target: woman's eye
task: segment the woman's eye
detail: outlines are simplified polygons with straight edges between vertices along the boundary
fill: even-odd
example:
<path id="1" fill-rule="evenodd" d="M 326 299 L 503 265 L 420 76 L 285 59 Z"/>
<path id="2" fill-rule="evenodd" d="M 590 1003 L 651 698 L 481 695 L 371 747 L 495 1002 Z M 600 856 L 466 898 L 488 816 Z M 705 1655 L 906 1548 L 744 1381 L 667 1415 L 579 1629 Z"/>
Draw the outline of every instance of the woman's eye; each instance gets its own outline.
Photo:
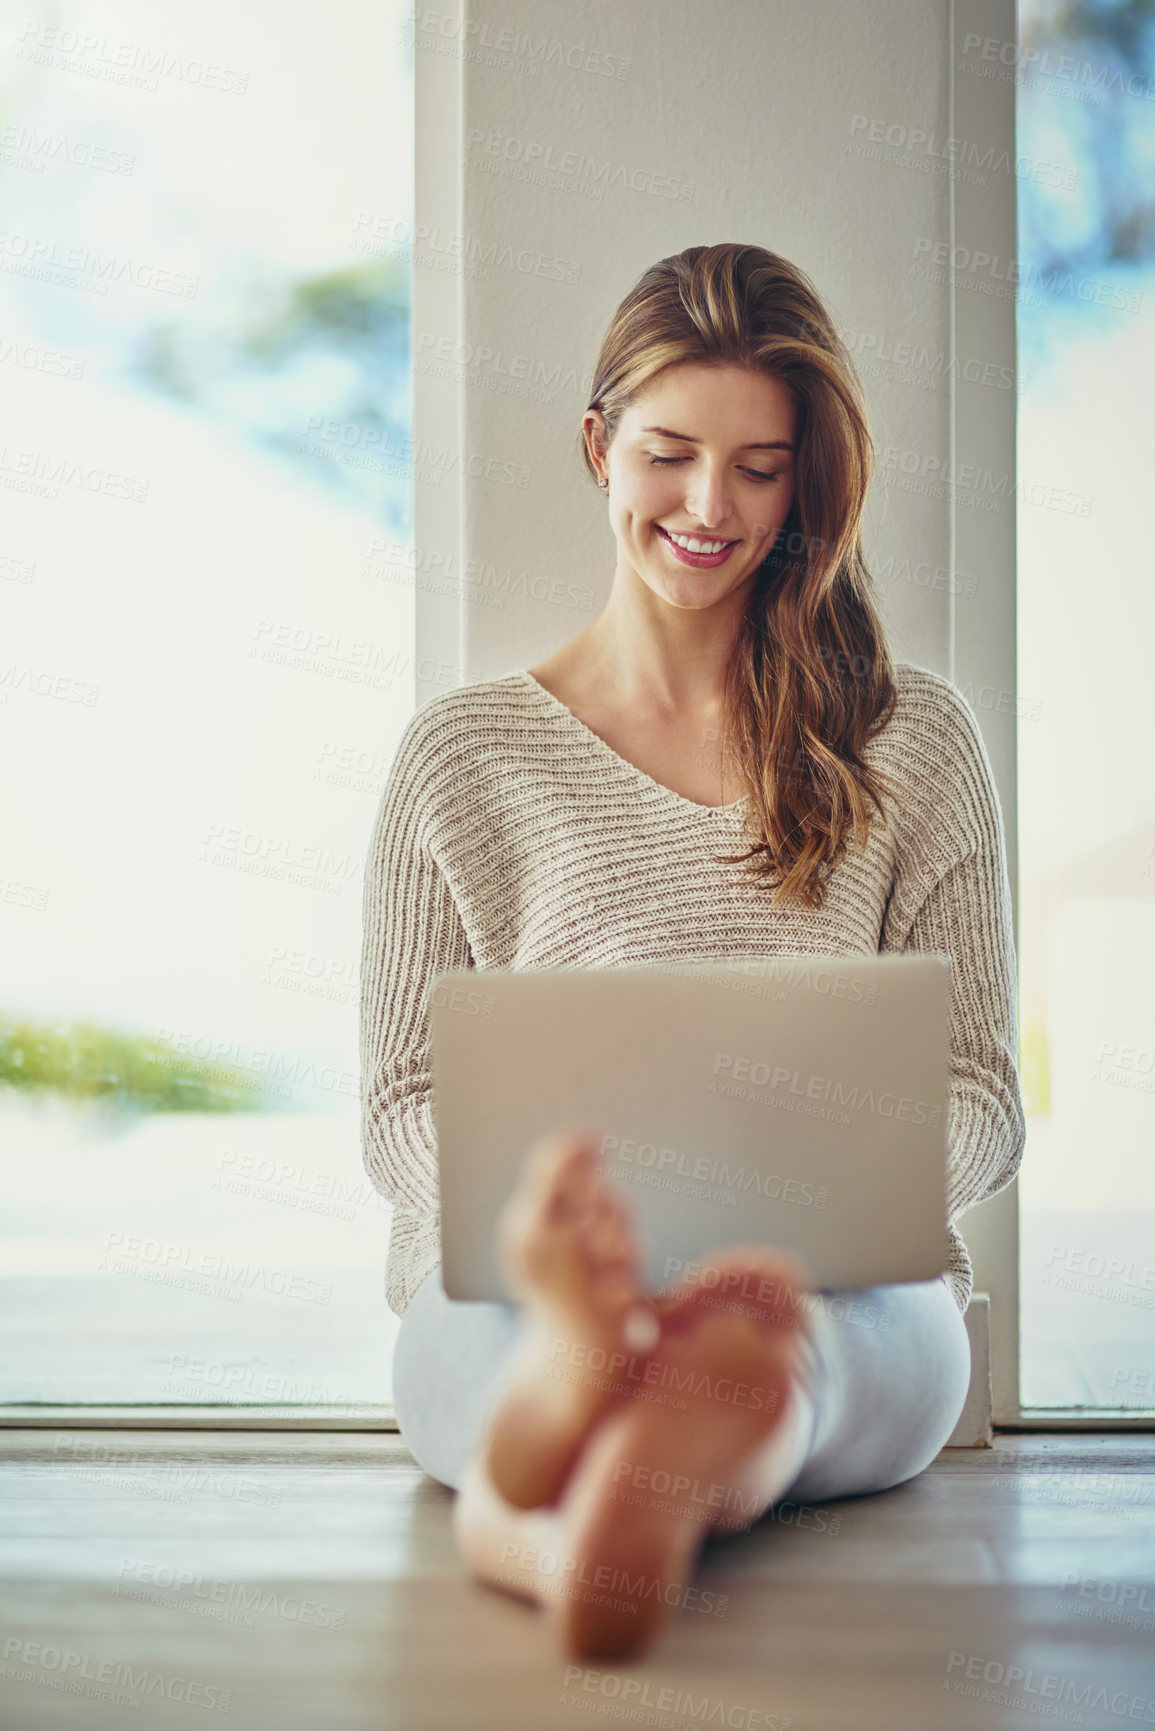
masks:
<path id="1" fill-rule="evenodd" d="M 647 452 L 648 459 L 651 464 L 666 464 L 682 462 L 688 460 L 685 456 L 664 456 Z M 773 481 L 780 478 L 781 472 L 767 473 L 748 469 L 744 472 L 752 478 L 761 481 Z"/>

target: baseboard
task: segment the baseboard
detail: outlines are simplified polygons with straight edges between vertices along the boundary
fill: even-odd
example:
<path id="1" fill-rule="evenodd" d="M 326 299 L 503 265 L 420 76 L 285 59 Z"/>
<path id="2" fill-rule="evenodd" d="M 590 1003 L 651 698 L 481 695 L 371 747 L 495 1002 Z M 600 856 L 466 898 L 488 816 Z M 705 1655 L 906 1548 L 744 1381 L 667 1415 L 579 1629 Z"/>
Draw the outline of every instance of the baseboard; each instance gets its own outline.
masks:
<path id="1" fill-rule="evenodd" d="M 993 1405 L 990 1345 L 990 1296 L 985 1292 L 972 1294 L 965 1318 L 971 1349 L 971 1380 L 963 1410 L 946 1446 L 958 1448 L 990 1448 L 993 1440 Z"/>

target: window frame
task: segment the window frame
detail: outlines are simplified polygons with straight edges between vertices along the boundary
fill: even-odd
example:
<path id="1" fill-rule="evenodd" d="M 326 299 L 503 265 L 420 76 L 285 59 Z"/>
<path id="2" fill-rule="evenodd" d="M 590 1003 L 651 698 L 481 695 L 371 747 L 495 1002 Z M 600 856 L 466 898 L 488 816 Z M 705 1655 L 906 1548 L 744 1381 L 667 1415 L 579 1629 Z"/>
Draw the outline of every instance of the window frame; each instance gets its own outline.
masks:
<path id="1" fill-rule="evenodd" d="M 101 1404 L 14 1403 L 0 1406 L 0 1429 L 75 1429 L 292 1431 L 347 1432 L 398 1432 L 393 1404 L 303 1406 L 297 1410 L 273 1405 L 181 1405 L 177 1403 Z"/>
<path id="2" fill-rule="evenodd" d="M 954 583 L 950 587 L 950 676 L 961 688 L 996 693 L 993 704 L 972 704 L 989 753 L 1003 809 L 1016 950 L 1020 940 L 1018 830 L 1017 715 L 1017 493 L 1011 492 L 1016 508 L 988 514 L 951 505 L 951 572 L 982 574 L 976 593 L 958 606 Z M 1018 1178 L 1005 1191 L 963 1216 L 960 1228 L 974 1264 L 975 1290 L 989 1293 L 993 1421 L 996 1428 L 1040 1431 L 1155 1432 L 1155 1413 L 1086 1408 L 1056 1409 L 1023 1406 L 1020 1394 L 1020 1241 Z M 1016 161 L 1016 83 L 1014 79 L 983 79 L 964 72 L 966 34 L 1019 44 L 1016 0 L 951 0 L 952 65 L 949 133 L 952 138 L 978 139 Z M 1008 479 L 1008 490 L 1017 478 L 1018 390 L 993 390 L 953 374 L 951 381 L 951 473 L 971 463 Z M 1007 259 L 1017 258 L 1017 178 L 1009 173 L 981 186 L 950 178 L 951 258 L 958 247 Z M 953 270 L 949 277 L 951 350 L 1008 367 L 1018 385 L 1016 297 L 960 292 Z"/>

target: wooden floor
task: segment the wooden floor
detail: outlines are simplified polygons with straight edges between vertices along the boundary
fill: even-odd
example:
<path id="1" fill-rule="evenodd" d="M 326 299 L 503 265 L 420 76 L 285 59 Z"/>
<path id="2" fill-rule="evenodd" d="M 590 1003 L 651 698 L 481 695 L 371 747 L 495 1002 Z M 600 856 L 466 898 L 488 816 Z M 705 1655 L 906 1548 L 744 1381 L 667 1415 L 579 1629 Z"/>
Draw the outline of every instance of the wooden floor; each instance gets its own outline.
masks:
<path id="1" fill-rule="evenodd" d="M 784 1514 L 707 1550 L 696 1581 L 715 1609 L 678 1609 L 644 1663 L 568 1673 L 533 1610 L 469 1581 L 456 1555 L 449 1524 L 451 1494 L 420 1473 L 397 1436 L 377 1435 L 1 1431 L 0 1724 L 8 1731 L 54 1727 L 154 1731 L 224 1722 L 242 1731 L 347 1728 L 366 1731 L 544 1731 L 570 1725 L 782 1727 L 798 1731 L 928 1731 L 1055 1724 L 1114 1728 L 1155 1723 L 1155 1437 L 1002 1436 L 992 1451 L 946 1451 L 922 1477 L 892 1492 Z"/>

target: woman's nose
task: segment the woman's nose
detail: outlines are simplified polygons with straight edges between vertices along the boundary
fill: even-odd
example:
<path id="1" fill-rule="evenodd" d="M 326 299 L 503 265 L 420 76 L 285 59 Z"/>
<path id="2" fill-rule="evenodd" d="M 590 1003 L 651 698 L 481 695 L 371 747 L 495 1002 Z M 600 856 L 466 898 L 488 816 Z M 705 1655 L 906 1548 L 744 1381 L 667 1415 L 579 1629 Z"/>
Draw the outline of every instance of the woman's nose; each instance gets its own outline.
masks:
<path id="1" fill-rule="evenodd" d="M 697 472 L 687 478 L 686 495 L 686 513 L 708 530 L 716 530 L 725 523 L 731 511 L 731 500 L 729 496 L 729 477 L 724 469 L 713 469 L 707 466 L 694 466 Z"/>
<path id="2" fill-rule="evenodd" d="M 722 473 L 703 473 L 696 476 L 687 490 L 686 505 L 688 515 L 704 528 L 720 529 L 727 520 L 730 510 L 729 488 L 726 478 Z"/>

